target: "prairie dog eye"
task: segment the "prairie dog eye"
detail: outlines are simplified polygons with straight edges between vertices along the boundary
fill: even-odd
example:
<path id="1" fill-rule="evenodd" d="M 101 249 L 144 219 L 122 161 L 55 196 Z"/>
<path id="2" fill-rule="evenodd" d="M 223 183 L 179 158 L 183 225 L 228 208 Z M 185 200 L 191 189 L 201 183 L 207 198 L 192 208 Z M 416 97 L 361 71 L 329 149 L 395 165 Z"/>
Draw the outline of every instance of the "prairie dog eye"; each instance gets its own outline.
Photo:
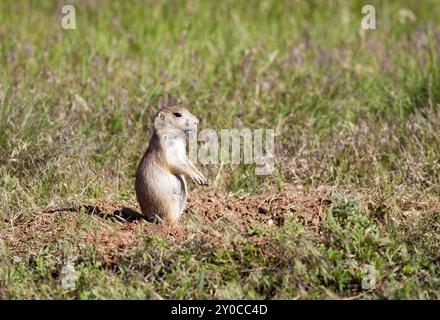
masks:
<path id="1" fill-rule="evenodd" d="M 182 114 L 177 112 L 175 112 L 172 114 L 176 117 L 182 117 Z"/>

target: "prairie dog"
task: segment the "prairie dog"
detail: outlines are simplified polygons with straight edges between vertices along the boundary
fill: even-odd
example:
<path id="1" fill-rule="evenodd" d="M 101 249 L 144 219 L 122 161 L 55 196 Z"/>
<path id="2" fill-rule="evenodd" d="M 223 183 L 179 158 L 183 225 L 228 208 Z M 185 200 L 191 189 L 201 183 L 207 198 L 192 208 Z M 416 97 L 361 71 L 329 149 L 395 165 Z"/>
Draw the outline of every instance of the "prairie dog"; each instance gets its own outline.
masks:
<path id="1" fill-rule="evenodd" d="M 166 107 L 159 111 L 154 120 L 153 133 L 149 145 L 140 162 L 136 175 L 135 185 L 136 195 L 142 212 L 149 220 L 158 217 L 167 224 L 175 224 L 180 217 L 185 207 L 187 196 L 186 176 L 199 185 L 208 185 L 207 180 L 204 176 L 186 156 L 186 134 L 197 130 L 198 119 L 190 113 L 187 109 L 179 107 Z"/>

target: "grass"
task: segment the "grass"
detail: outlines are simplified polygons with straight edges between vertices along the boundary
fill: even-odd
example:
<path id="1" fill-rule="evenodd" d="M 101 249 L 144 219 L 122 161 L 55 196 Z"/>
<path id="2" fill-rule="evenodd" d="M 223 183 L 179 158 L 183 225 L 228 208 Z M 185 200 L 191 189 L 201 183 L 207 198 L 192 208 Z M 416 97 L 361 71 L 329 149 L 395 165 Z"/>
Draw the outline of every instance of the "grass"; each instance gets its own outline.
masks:
<path id="1" fill-rule="evenodd" d="M 440 35 L 438 2 L 434 1 L 368 1 L 377 8 L 377 30 L 360 30 L 362 1 L 114 1 L 69 1 L 76 6 L 77 30 L 63 30 L 60 25 L 60 9 L 64 1 L 0 1 L 0 299 L 42 298 L 95 299 L 140 298 L 288 298 L 440 299 L 440 204 Z M 142 244 L 123 253 L 121 262 L 112 268 L 103 264 L 92 245 L 73 239 L 41 245 L 36 252 L 15 253 L 1 237 L 44 208 L 77 205 L 91 199 L 127 200 L 134 197 L 133 180 L 138 161 L 148 141 L 152 117 L 159 107 L 176 102 L 189 106 L 204 128 L 276 128 L 276 173 L 266 177 L 255 176 L 253 166 L 223 167 L 216 186 L 219 191 L 251 194 L 288 185 L 311 191 L 324 187 L 334 188 L 327 220 L 321 223 L 319 234 L 308 229 L 300 219 L 292 217 L 277 229 L 255 222 L 252 234 L 236 234 L 234 223 L 219 243 L 212 242 L 209 235 L 175 244 L 151 234 L 139 234 Z M 60 285 L 60 269 L 70 259 L 79 275 L 76 290 L 63 290 Z M 376 289 L 362 290 L 363 266 L 372 265 L 376 271 Z M 212 182 L 220 167 L 211 164 L 202 168 Z M 93 224 L 85 213 L 77 228 L 93 229 Z M 415 19 L 406 18 L 404 9 L 413 12 Z M 267 239 L 261 244 L 254 243 L 253 238 Z"/>

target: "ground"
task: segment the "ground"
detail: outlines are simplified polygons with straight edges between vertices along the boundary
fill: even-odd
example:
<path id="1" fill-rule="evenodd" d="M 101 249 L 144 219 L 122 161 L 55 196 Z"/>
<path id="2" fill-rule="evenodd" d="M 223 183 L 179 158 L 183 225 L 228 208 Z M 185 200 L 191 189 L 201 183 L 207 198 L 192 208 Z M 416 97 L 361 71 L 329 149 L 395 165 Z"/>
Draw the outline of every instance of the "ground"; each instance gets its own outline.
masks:
<path id="1" fill-rule="evenodd" d="M 361 29 L 363 1 L 123 1 L 109 3 L 100 0 L 70 1 L 76 8 L 76 30 L 61 29 L 63 1 L 10 1 L 0 1 L 0 298 L 5 299 L 146 299 L 246 298 L 265 299 L 440 299 L 440 74 L 440 12 L 437 1 L 368 1 L 376 10 L 376 30 Z M 275 130 L 275 172 L 266 176 L 255 176 L 255 165 L 197 165 L 210 181 L 208 189 L 191 184 L 188 205 L 179 224 L 171 227 L 148 222 L 140 215 L 134 192 L 134 174 L 149 140 L 152 118 L 159 108 L 176 103 L 186 106 L 201 120 L 200 129 L 245 128 Z M 65 287 L 66 270 L 74 271 L 73 286 Z"/>

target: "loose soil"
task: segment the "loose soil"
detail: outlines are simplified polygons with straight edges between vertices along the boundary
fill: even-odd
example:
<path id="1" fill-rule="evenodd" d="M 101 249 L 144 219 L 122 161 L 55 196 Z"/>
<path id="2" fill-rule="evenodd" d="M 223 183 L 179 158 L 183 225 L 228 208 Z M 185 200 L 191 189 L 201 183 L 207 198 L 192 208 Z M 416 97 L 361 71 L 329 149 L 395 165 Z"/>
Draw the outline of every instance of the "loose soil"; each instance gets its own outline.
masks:
<path id="1" fill-rule="evenodd" d="M 92 244 L 100 254 L 105 262 L 114 262 L 129 248 L 139 244 L 140 234 L 151 234 L 162 238 L 169 242 L 173 242 L 191 237 L 206 237 L 214 241 L 222 236 L 228 226 L 234 226 L 234 230 L 246 234 L 251 230 L 253 224 L 257 222 L 276 228 L 283 224 L 287 217 L 294 216 L 303 221 L 305 226 L 318 233 L 320 222 L 326 218 L 326 210 L 331 203 L 330 198 L 332 190 L 328 189 L 319 189 L 309 192 L 303 192 L 293 188 L 286 188 L 279 192 L 266 192 L 259 195 L 236 195 L 215 191 L 208 191 L 197 189 L 190 193 L 186 209 L 178 225 L 172 227 L 150 222 L 143 218 L 135 199 L 124 201 L 101 200 L 97 201 L 91 201 L 79 207 L 49 209 L 34 213 L 32 216 L 11 228 L 5 238 L 8 248 L 13 252 L 21 253 L 28 252 L 37 252 L 48 244 L 63 241 L 88 244 Z"/>

